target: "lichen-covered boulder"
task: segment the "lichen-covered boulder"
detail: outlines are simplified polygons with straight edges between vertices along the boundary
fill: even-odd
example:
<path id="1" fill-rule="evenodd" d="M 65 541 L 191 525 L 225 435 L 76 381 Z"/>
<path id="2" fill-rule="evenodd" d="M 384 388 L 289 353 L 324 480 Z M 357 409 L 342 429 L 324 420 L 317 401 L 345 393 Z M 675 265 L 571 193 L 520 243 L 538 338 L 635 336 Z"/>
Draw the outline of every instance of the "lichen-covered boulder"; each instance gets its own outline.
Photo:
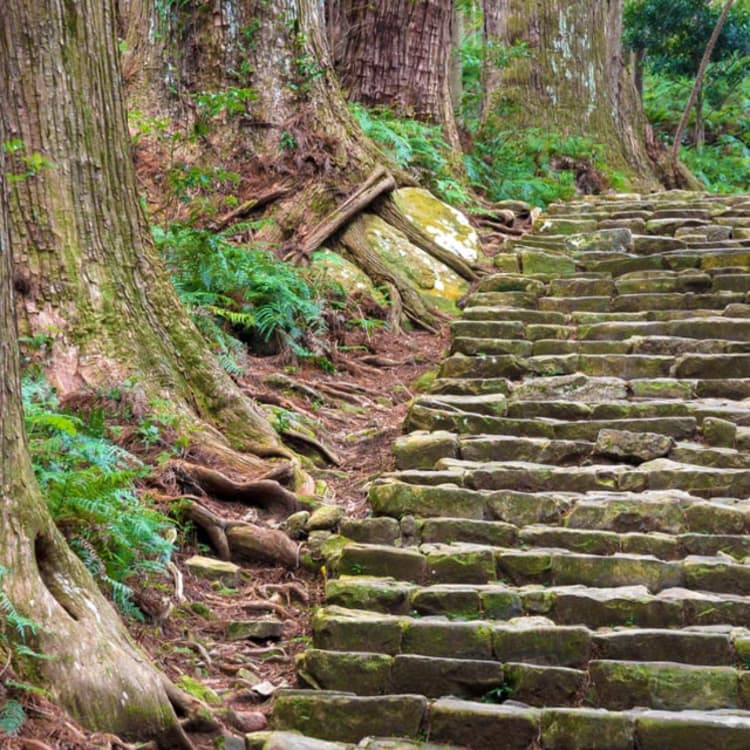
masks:
<path id="1" fill-rule="evenodd" d="M 450 268 L 410 242 L 404 234 L 377 216 L 370 214 L 363 214 L 366 236 L 372 248 L 388 267 L 393 269 L 409 280 L 428 301 L 444 308 L 449 307 L 467 292 L 468 284 Z"/>
<path id="2" fill-rule="evenodd" d="M 481 247 L 478 235 L 465 215 L 456 209 L 442 202 L 427 190 L 421 188 L 407 187 L 393 192 L 392 197 L 398 207 L 408 220 L 425 233 L 439 246 L 470 263 L 478 261 L 481 256 Z"/>
<path id="3" fill-rule="evenodd" d="M 340 255 L 325 248 L 322 248 L 313 253 L 311 261 L 312 268 L 321 273 L 324 277 L 332 282 L 341 286 L 348 296 L 355 296 L 366 299 L 370 299 L 382 307 L 386 307 L 388 302 L 384 295 L 376 287 L 370 278 L 358 267 Z"/>

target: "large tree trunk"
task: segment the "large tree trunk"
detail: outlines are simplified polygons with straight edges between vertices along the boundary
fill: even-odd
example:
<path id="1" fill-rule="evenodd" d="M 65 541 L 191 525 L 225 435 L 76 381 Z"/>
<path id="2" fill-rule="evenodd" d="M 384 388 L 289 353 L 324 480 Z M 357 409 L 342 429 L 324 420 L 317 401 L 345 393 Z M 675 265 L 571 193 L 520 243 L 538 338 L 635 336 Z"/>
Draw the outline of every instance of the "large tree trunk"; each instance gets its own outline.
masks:
<path id="1" fill-rule="evenodd" d="M 191 746 L 178 724 L 167 697 L 164 680 L 132 642 L 122 624 L 78 558 L 70 550 L 52 521 L 34 480 L 25 443 L 20 397 L 17 340 L 13 309 L 12 270 L 7 215 L 6 165 L 0 150 L 0 410 L 0 565 L 4 570 L 0 586 L 18 612 L 36 623 L 36 632 L 29 644 L 52 659 L 16 658 L 14 667 L 24 678 L 42 686 L 85 725 L 135 739 L 157 739 L 161 747 L 187 748 Z M 6 5 L 6 31 L 10 26 L 8 12 L 15 23 L 13 2 L 10 9 Z M 8 141 L 0 120 L 0 142 Z"/>
<path id="2" fill-rule="evenodd" d="M 492 30 L 506 46 L 525 41 L 528 46 L 529 55 L 515 58 L 496 76 L 489 78 L 493 86 L 485 125 L 504 130 L 537 128 L 567 136 L 586 136 L 606 147 L 605 159 L 610 166 L 620 170 L 642 187 L 656 187 L 658 183 L 646 149 L 647 123 L 631 79 L 625 68 L 621 42 L 622 22 L 622 0 L 606 2 L 543 0 L 533 3 L 522 0 L 490 0 L 493 6 L 488 17 L 496 27 Z"/>
<path id="3" fill-rule="evenodd" d="M 256 240 L 268 243 L 283 254 L 309 255 L 330 227 L 325 219 L 342 213 L 338 211 L 381 166 L 395 178 L 392 187 L 413 183 L 362 132 L 349 111 L 333 68 L 327 40 L 326 23 L 341 30 L 341 16 L 334 4 L 326 17 L 322 0 L 218 0 L 214 3 L 174 3 L 166 17 L 160 14 L 154 0 L 119 0 L 122 31 L 127 41 L 124 60 L 129 98 L 133 107 L 152 116 L 165 116 L 188 132 L 199 115 L 195 106 L 195 94 L 210 91 L 222 94 L 242 86 L 251 88 L 256 95 L 239 115 L 214 118 L 197 142 L 183 147 L 178 156 L 187 163 L 218 166 L 239 172 L 242 181 L 237 191 L 242 202 L 278 184 L 287 187 L 283 197 L 244 215 L 247 219 L 272 219 L 256 234 Z M 155 160 L 145 137 L 136 156 L 137 164 Z M 152 185 L 152 206 L 160 204 L 160 185 Z M 358 204 L 358 212 L 369 207 Z M 155 159 L 166 157 L 163 150 Z"/>
<path id="4" fill-rule="evenodd" d="M 453 46 L 455 18 L 452 0 L 338 0 L 341 22 L 346 33 L 337 70 L 349 99 L 370 106 L 387 106 L 399 115 L 442 124 L 447 142 L 459 146 L 451 95 L 451 57 Z"/>
<path id="5" fill-rule="evenodd" d="M 81 388 L 136 382 L 150 399 L 167 403 L 220 452 L 226 444 L 221 432 L 237 450 L 268 456 L 286 454 L 260 410 L 242 394 L 220 368 L 178 300 L 165 269 L 153 247 L 137 197 L 123 106 L 112 0 L 82 0 L 74 5 L 60 0 L 12 0 L 4 6 L 4 21 L 0 37 L 0 120 L 17 149 L 9 169 L 28 176 L 13 183 L 10 199 L 11 231 L 15 248 L 15 286 L 22 333 L 52 337 L 49 377 L 63 395 Z"/>

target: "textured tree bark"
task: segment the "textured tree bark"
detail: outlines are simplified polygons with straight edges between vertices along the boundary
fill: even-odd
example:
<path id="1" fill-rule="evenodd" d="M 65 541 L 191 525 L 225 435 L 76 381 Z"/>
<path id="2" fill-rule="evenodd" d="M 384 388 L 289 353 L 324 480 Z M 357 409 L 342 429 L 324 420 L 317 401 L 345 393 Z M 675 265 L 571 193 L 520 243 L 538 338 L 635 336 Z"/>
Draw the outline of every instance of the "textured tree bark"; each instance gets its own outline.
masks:
<path id="1" fill-rule="evenodd" d="M 17 339 L 13 308 L 12 271 L 7 215 L 6 166 L 0 150 L 0 416 L 0 566 L 5 569 L 0 585 L 18 612 L 36 622 L 37 631 L 30 645 L 53 658 L 49 660 L 16 659 L 15 668 L 28 680 L 45 687 L 53 697 L 85 725 L 134 739 L 156 739 L 162 748 L 188 748 L 193 747 L 181 729 L 169 703 L 162 675 L 156 671 L 129 638 L 126 630 L 78 558 L 70 551 L 51 519 L 34 479 L 25 443 L 20 397 Z M 0 121 L 0 142 L 8 141 Z"/>
<path id="2" fill-rule="evenodd" d="M 626 71 L 621 43 L 622 21 L 622 0 L 603 2 L 548 0 L 489 0 L 490 12 L 487 18 L 500 25 L 493 30 L 506 46 L 522 41 L 528 45 L 529 54 L 513 60 L 493 78 L 486 126 L 509 130 L 532 127 L 562 134 L 586 136 L 605 146 L 607 163 L 628 175 L 640 186 L 646 188 L 656 187 L 658 182 L 646 148 L 647 123 L 630 76 Z"/>
<path id="3" fill-rule="evenodd" d="M 49 377 L 62 395 L 84 387 L 99 388 L 135 379 L 149 397 L 167 402 L 221 452 L 227 441 L 240 451 L 268 456 L 286 454 L 260 410 L 240 392 L 211 356 L 204 340 L 189 320 L 154 249 L 137 198 L 122 97 L 112 0 L 83 0 L 75 5 L 59 0 L 10 0 L 4 8 L 5 22 L 0 32 L 0 120 L 20 152 L 12 157 L 11 171 L 27 175 L 13 183 L 10 198 L 11 231 L 14 243 L 17 306 L 23 333 L 48 335 L 52 340 Z"/>
<path id="4" fill-rule="evenodd" d="M 127 44 L 124 67 L 132 73 L 126 82 L 130 104 L 151 114 L 185 118 L 188 128 L 196 118 L 194 95 L 203 92 L 225 92 L 234 87 L 251 88 L 254 95 L 242 115 L 212 122 L 197 150 L 215 161 L 218 154 L 232 157 L 231 168 L 251 162 L 255 172 L 293 176 L 298 189 L 292 198 L 275 204 L 275 213 L 281 218 L 276 227 L 269 230 L 271 239 L 289 238 L 313 205 L 317 218 L 334 208 L 337 197 L 369 174 L 377 163 L 387 161 L 361 132 L 348 111 L 330 62 L 323 5 L 319 0 L 219 0 L 211 4 L 197 3 L 175 4 L 165 17 L 158 10 L 154 0 L 119 0 L 121 21 Z M 300 204 L 300 193 L 310 193 L 310 182 L 317 182 L 318 189 Z"/>
<path id="5" fill-rule="evenodd" d="M 387 106 L 399 115 L 442 124 L 446 139 L 453 145 L 459 145 L 451 97 L 451 78 L 454 20 L 452 0 L 338 0 L 341 27 L 346 30 L 345 43 L 338 42 L 342 50 L 337 70 L 349 99 L 370 106 Z"/>

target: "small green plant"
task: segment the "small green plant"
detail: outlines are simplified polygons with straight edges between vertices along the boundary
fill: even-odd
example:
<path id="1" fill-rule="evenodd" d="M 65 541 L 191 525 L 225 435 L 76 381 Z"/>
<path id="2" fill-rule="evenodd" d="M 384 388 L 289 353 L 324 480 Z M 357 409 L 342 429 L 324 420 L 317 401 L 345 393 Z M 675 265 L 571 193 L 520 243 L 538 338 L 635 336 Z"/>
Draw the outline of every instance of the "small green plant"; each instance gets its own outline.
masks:
<path id="1" fill-rule="evenodd" d="M 355 103 L 350 105 L 351 111 L 364 132 L 375 141 L 403 168 L 411 170 L 420 181 L 449 203 L 465 204 L 470 202 L 471 197 L 466 188 L 455 175 L 451 165 L 451 148 L 445 141 L 439 126 L 407 118 L 398 118 L 387 108 L 376 108 L 370 109 Z"/>
<path id="2" fill-rule="evenodd" d="M 503 683 L 503 684 L 486 692 L 481 698 L 481 703 L 496 704 L 501 704 L 510 699 L 513 693 L 513 686 L 507 683 Z"/>
<path id="3" fill-rule="evenodd" d="M 214 343 L 214 347 L 228 369 L 241 369 L 237 358 L 243 348 L 237 337 L 241 337 L 251 344 L 275 341 L 277 349 L 287 348 L 300 358 L 313 356 L 305 343 L 324 332 L 326 328 L 321 315 L 323 304 L 301 273 L 266 250 L 232 243 L 230 233 L 216 233 L 196 228 L 174 225 L 165 230 L 159 227 L 153 229 L 154 238 L 169 266 L 177 290 L 199 328 Z"/>
<path id="4" fill-rule="evenodd" d="M 149 507 L 135 492 L 135 482 L 148 471 L 138 459 L 106 438 L 103 420 L 95 411 L 87 423 L 78 417 L 61 411 L 51 388 L 44 380 L 26 377 L 22 384 L 27 434 L 34 472 L 53 518 L 66 535 L 72 548 L 95 578 L 110 591 L 114 600 L 123 612 L 138 618 L 143 617 L 132 602 L 132 591 L 125 581 L 138 572 L 162 571 L 172 552 L 172 544 L 163 536 L 171 527 L 168 519 Z"/>

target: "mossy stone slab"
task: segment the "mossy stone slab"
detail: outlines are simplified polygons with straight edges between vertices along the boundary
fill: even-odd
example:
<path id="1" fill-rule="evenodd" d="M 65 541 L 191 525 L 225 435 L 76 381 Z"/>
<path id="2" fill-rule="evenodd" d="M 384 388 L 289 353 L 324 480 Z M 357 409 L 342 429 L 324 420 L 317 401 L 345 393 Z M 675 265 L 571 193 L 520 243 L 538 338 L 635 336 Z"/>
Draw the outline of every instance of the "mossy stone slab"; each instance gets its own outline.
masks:
<path id="1" fill-rule="evenodd" d="M 275 699 L 272 726 L 279 729 L 294 729 L 315 738 L 355 743 L 367 736 L 391 736 L 417 737 L 428 704 L 424 697 L 415 695 L 364 697 L 321 691 L 279 691 Z"/>

